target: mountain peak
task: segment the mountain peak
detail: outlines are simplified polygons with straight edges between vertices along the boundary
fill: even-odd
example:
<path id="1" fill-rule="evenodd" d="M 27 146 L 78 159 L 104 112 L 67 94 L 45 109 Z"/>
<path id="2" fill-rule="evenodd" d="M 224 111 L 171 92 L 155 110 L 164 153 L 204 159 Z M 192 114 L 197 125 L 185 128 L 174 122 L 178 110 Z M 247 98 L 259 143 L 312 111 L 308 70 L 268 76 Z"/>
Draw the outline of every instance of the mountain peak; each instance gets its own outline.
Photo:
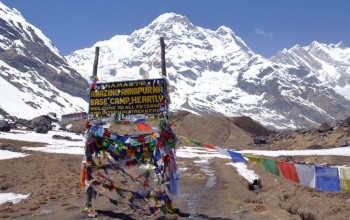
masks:
<path id="1" fill-rule="evenodd" d="M 179 23 L 185 25 L 185 26 L 192 25 L 191 23 L 186 16 L 184 16 L 170 12 L 169 13 L 165 13 L 161 15 L 157 18 L 151 23 L 151 27 L 153 25 L 165 24 L 170 23 L 170 24 Z"/>
<path id="2" fill-rule="evenodd" d="M 345 49 L 347 47 L 345 43 L 342 41 L 338 42 L 340 43 L 333 45 L 334 44 L 330 45 L 336 48 L 338 48 Z"/>
<path id="3" fill-rule="evenodd" d="M 10 8 L 5 5 L 0 1 L 0 11 L 1 11 L 4 13 L 0 13 L 0 18 L 7 21 L 9 20 L 13 20 L 17 22 L 21 22 L 25 21 L 25 20 L 21 13 L 15 8 Z"/>
<path id="4" fill-rule="evenodd" d="M 329 47 L 328 46 L 327 44 L 323 44 L 316 41 L 314 41 L 307 47 L 305 48 L 307 48 L 311 51 L 316 50 L 323 50 Z"/>
<path id="5" fill-rule="evenodd" d="M 234 34 L 234 32 L 229 28 L 225 26 L 220 26 L 216 32 L 219 34 L 223 35 L 230 34 Z"/>
<path id="6" fill-rule="evenodd" d="M 186 19 L 188 21 L 187 17 L 185 16 L 180 15 L 172 12 L 167 12 L 169 13 L 165 13 L 159 16 L 158 17 L 158 18 L 153 21 L 155 21 L 162 22 L 160 21 L 165 21 L 171 19 L 171 20 L 176 19 Z"/>
<path id="7" fill-rule="evenodd" d="M 340 43 L 334 44 L 323 44 L 316 41 L 314 41 L 307 47 L 306 47 L 307 49 L 312 50 L 324 50 L 341 49 L 346 49 L 347 47 L 343 41 L 338 42 Z"/>
<path id="8" fill-rule="evenodd" d="M 311 41 L 313 42 L 309 45 L 312 47 L 320 47 L 322 44 L 316 41 Z"/>

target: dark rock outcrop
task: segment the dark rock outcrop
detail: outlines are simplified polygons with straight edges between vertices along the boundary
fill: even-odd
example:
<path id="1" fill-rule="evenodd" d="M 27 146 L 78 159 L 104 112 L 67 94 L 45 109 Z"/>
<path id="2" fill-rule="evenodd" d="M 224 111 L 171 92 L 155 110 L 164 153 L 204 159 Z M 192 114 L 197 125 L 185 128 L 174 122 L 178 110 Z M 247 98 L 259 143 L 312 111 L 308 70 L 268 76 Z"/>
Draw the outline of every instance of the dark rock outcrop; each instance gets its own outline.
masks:
<path id="1" fill-rule="evenodd" d="M 49 130 L 52 130 L 52 124 L 51 126 L 52 119 L 51 117 L 46 115 L 41 115 L 43 116 L 39 116 L 31 120 L 30 128 L 34 129 L 37 133 L 42 133 L 47 134 Z"/>
<path id="2" fill-rule="evenodd" d="M 4 120 L 0 120 L 0 131 L 5 131 L 6 132 L 10 131 L 11 128 L 8 122 Z"/>
<path id="3" fill-rule="evenodd" d="M 54 135 L 52 137 L 53 139 L 68 140 L 72 140 L 72 138 L 68 136 Z"/>

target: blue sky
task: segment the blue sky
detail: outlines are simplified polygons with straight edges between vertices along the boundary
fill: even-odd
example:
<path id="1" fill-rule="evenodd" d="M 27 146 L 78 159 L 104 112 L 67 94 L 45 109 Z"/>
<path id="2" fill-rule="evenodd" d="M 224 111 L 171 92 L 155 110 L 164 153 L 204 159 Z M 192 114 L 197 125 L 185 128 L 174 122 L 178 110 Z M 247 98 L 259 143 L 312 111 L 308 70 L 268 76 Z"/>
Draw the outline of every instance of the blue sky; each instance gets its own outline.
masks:
<path id="1" fill-rule="evenodd" d="M 129 35 L 135 30 L 143 28 L 149 24 L 160 15 L 167 12 L 173 12 L 187 17 L 194 25 L 209 29 L 215 30 L 222 25 L 231 28 L 237 36 L 241 37 L 253 51 L 267 58 L 274 55 L 279 51 L 297 44 L 304 46 L 308 45 L 315 40 L 319 42 L 328 44 L 343 41 L 349 48 L 350 44 L 350 1 L 345 0 L 234 0 L 0 0 L 9 7 L 18 9 L 28 22 L 41 29 L 44 33 L 65 56 L 75 50 L 90 47 L 96 42 L 109 39 L 115 35 Z"/>

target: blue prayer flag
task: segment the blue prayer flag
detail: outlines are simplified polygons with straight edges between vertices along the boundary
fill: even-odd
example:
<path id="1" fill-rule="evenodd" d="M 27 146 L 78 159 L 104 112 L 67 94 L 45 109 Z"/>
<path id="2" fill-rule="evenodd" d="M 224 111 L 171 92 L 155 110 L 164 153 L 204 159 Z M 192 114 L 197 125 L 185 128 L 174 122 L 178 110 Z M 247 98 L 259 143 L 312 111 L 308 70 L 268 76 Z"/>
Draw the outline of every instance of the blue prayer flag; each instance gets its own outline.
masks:
<path id="1" fill-rule="evenodd" d="M 225 150 L 228 152 L 232 159 L 234 163 L 239 162 L 243 163 L 247 163 L 247 161 L 242 155 L 242 154 L 234 152 L 235 151 L 229 150 Z"/>
<path id="2" fill-rule="evenodd" d="M 320 190 L 333 191 L 340 191 L 340 183 L 338 171 L 338 168 L 332 167 L 323 167 L 317 166 L 315 167 L 316 175 L 316 188 Z"/>

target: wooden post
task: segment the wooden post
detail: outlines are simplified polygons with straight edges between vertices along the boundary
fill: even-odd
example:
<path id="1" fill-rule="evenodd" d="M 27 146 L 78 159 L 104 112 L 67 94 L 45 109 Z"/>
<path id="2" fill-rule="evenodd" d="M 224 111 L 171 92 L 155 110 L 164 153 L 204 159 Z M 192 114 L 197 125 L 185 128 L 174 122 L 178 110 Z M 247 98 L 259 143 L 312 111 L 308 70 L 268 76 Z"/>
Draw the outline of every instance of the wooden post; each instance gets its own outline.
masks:
<path id="1" fill-rule="evenodd" d="M 162 75 L 165 76 L 166 76 L 166 71 L 165 56 L 165 46 L 163 37 L 160 37 L 161 54 L 161 61 Z"/>
<path id="2" fill-rule="evenodd" d="M 162 75 L 166 78 L 167 75 L 166 72 L 165 53 L 165 46 L 163 37 L 160 37 L 161 54 L 161 63 Z M 167 96 L 164 100 L 164 106 L 165 106 L 167 110 L 166 109 L 167 115 L 166 113 L 166 117 L 169 121 L 169 116 L 168 112 L 169 114 L 168 105 L 169 104 L 168 102 L 169 98 L 168 100 L 168 94 Z M 166 91 L 168 91 L 168 83 L 166 80 L 165 84 L 166 82 Z"/>
<path id="3" fill-rule="evenodd" d="M 92 79 L 93 80 L 97 80 L 97 71 L 98 67 L 99 53 L 99 47 L 95 47 L 95 57 L 93 66 Z M 88 115 L 90 115 L 90 104 L 89 104 Z M 90 94 L 89 93 L 89 98 L 90 98 Z M 89 103 L 90 103 L 90 101 L 89 99 Z"/>
<path id="4" fill-rule="evenodd" d="M 85 169 L 86 177 L 82 181 L 82 185 L 85 185 L 85 179 L 89 181 L 93 178 L 92 175 L 93 171 L 91 166 L 96 164 L 94 163 L 92 156 L 93 153 L 92 146 L 94 144 L 85 142 L 85 161 L 86 159 L 85 165 L 83 169 Z M 90 186 L 89 187 L 85 192 L 86 202 L 86 208 L 91 209 L 92 207 L 92 199 L 97 192 Z M 96 81 L 97 79 L 97 71 L 99 55 L 99 47 L 95 47 L 95 57 L 93 67 L 93 71 L 92 76 Z M 90 116 L 90 112 L 89 110 L 89 114 Z"/>
<path id="5" fill-rule="evenodd" d="M 92 76 L 95 77 L 97 77 L 97 71 L 99 56 L 99 47 L 95 47 L 95 57 L 93 67 L 93 72 Z"/>

